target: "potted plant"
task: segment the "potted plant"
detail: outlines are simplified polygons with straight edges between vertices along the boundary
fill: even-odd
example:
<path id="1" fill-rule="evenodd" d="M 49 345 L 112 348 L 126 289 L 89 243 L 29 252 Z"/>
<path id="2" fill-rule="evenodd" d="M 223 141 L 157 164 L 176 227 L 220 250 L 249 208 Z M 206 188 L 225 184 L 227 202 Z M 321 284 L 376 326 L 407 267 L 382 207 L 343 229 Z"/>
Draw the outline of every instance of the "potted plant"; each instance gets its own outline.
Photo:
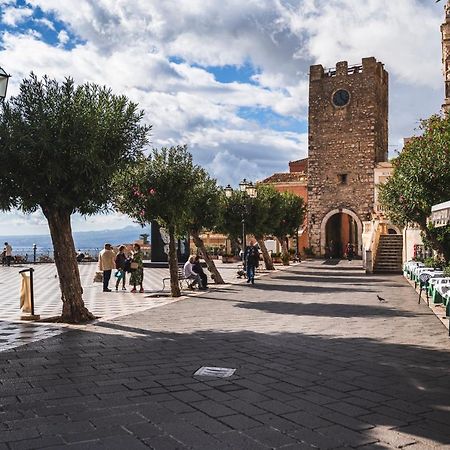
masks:
<path id="1" fill-rule="evenodd" d="M 272 260 L 274 264 L 281 264 L 282 262 L 282 257 L 281 253 L 272 253 Z"/>

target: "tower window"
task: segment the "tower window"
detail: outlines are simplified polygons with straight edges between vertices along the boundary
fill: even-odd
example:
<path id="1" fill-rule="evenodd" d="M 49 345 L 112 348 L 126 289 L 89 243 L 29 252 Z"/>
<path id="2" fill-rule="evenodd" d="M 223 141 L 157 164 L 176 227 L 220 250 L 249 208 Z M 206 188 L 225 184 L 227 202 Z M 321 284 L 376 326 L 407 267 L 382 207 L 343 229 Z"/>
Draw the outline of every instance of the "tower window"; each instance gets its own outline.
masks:
<path id="1" fill-rule="evenodd" d="M 348 180 L 348 178 L 347 174 L 338 174 L 338 182 L 341 184 L 347 184 Z"/>

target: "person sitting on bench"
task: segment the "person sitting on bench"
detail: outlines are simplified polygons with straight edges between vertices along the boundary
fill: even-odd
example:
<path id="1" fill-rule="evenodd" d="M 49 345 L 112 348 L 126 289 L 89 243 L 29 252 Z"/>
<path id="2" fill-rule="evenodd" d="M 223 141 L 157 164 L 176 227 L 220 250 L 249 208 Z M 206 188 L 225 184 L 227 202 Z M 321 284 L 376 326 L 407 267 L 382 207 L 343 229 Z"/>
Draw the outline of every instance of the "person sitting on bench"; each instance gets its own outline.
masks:
<path id="1" fill-rule="evenodd" d="M 190 256 L 188 260 L 184 265 L 183 271 L 184 275 L 187 280 L 192 280 L 192 282 L 188 285 L 189 289 L 193 289 L 195 284 L 199 284 L 199 288 L 203 288 L 200 276 L 196 273 L 194 272 L 193 268 L 193 264 L 195 260 L 195 256 Z"/>

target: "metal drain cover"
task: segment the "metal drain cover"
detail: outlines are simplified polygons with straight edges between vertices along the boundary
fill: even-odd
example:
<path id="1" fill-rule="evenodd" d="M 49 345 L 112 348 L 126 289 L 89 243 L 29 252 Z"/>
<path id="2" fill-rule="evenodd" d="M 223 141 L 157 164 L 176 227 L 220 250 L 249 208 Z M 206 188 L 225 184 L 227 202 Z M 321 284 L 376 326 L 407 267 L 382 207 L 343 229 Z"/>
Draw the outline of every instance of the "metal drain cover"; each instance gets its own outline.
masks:
<path id="1" fill-rule="evenodd" d="M 194 376 L 206 376 L 211 377 L 226 378 L 231 376 L 235 373 L 236 369 L 230 368 L 210 367 L 206 367 L 204 366 L 200 368 L 194 373 Z"/>

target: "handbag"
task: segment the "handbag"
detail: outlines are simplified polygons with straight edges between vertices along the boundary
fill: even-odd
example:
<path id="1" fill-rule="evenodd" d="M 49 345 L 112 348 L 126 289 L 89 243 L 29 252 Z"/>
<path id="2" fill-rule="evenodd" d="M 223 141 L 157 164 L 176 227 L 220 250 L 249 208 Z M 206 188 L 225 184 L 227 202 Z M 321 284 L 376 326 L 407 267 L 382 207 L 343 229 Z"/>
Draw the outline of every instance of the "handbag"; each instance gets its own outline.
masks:
<path id="1" fill-rule="evenodd" d="M 133 262 L 133 260 L 130 264 L 130 268 L 133 270 L 134 270 L 138 269 L 139 265 L 137 262 Z"/>

